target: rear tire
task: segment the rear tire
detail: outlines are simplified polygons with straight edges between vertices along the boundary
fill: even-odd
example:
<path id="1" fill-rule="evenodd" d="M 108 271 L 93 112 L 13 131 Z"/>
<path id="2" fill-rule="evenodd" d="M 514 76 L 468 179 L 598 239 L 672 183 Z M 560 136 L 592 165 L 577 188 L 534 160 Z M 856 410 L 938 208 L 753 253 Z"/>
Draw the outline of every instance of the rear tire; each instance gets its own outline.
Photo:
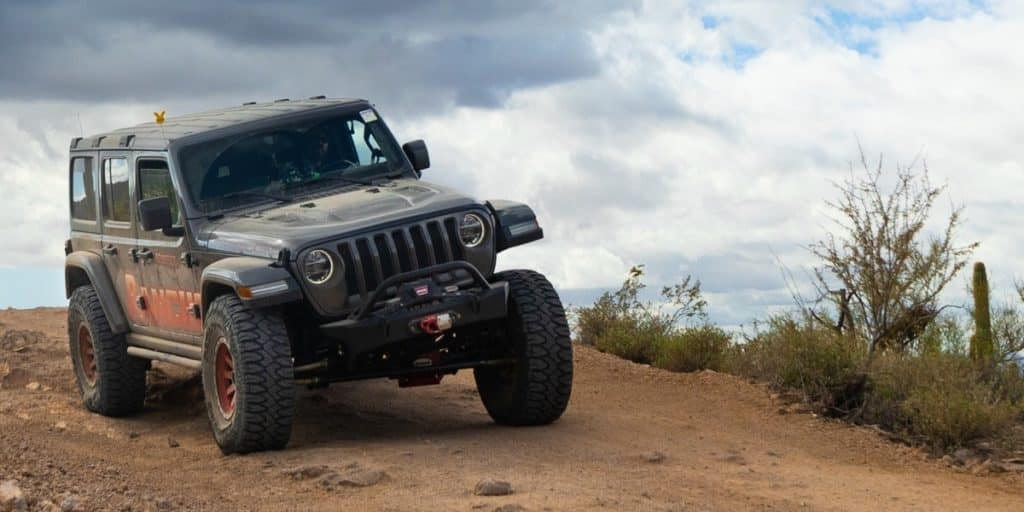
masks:
<path id="1" fill-rule="evenodd" d="M 570 334 L 563 306 L 553 286 L 542 274 L 527 270 L 514 270 L 495 274 L 494 281 L 507 281 L 509 285 L 508 315 L 504 322 L 505 340 L 516 361 L 514 365 L 505 367 L 480 367 L 475 369 L 475 378 L 482 401 L 490 416 L 499 424 L 518 426 L 543 425 L 557 420 L 566 409 L 571 393 L 573 373 L 573 358 Z"/>
<path id="2" fill-rule="evenodd" d="M 225 295 L 214 300 L 207 313 L 205 326 L 202 377 L 206 407 L 216 442 L 224 454 L 282 449 L 289 443 L 294 414 L 295 387 L 289 339 L 283 319 L 278 312 L 269 310 L 250 310 L 234 295 Z"/>
<path id="3" fill-rule="evenodd" d="M 112 332 L 94 288 L 88 285 L 75 289 L 71 297 L 68 309 L 69 350 L 77 383 L 84 405 L 88 410 L 107 416 L 123 416 L 139 412 L 143 409 L 146 390 L 146 372 L 149 361 L 127 355 L 127 345 L 124 335 L 116 335 Z"/>

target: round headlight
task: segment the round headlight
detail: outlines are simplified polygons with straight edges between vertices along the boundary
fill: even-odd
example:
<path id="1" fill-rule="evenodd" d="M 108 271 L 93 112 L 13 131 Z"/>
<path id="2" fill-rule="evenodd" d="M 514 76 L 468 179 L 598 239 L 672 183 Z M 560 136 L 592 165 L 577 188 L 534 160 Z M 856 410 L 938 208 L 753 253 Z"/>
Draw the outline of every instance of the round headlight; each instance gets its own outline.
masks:
<path id="1" fill-rule="evenodd" d="M 483 219 L 477 214 L 469 213 L 464 215 L 460 221 L 459 230 L 460 239 L 465 247 L 471 248 L 479 246 L 484 240 L 486 235 L 486 225 Z"/>
<path id="2" fill-rule="evenodd" d="M 303 264 L 303 272 L 306 279 L 311 283 L 317 285 L 323 284 L 332 278 L 334 271 L 334 264 L 333 260 L 327 252 L 321 249 L 317 249 L 310 252 L 305 258 Z"/>

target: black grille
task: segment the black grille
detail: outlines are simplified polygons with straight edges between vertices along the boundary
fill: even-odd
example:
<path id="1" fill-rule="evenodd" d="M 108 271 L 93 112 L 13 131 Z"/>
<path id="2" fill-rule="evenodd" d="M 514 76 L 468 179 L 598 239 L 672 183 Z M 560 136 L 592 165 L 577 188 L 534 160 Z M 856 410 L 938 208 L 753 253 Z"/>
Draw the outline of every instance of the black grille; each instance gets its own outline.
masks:
<path id="1" fill-rule="evenodd" d="M 458 238 L 457 218 L 452 216 L 433 219 L 381 232 L 370 233 L 343 241 L 338 246 L 338 252 L 342 257 L 345 268 L 345 281 L 351 304 L 362 302 L 371 293 L 386 279 L 394 275 L 434 265 L 463 259 L 463 248 Z"/>

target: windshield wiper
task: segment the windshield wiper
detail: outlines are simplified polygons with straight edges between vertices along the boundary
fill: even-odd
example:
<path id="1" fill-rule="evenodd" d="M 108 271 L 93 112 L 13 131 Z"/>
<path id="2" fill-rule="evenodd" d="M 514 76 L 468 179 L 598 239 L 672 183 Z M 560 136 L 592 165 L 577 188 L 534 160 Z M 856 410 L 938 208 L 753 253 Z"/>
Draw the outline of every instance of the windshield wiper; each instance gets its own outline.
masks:
<path id="1" fill-rule="evenodd" d="M 282 203 L 286 203 L 292 201 L 291 198 L 260 191 L 235 191 L 216 198 L 220 200 L 242 197 L 257 197 L 271 199 Z"/>
<path id="2" fill-rule="evenodd" d="M 304 184 L 314 184 L 322 182 L 336 181 L 345 183 L 362 185 L 367 186 L 374 186 L 373 182 L 347 176 L 340 174 L 330 174 L 328 175 L 323 175 L 316 179 L 303 183 Z"/>

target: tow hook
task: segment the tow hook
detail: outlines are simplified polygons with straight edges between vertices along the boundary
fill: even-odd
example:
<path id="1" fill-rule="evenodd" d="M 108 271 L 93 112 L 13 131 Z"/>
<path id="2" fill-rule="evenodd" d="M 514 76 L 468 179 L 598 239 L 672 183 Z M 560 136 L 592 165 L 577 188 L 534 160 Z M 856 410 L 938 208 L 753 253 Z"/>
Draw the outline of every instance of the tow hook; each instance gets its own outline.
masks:
<path id="1" fill-rule="evenodd" d="M 431 335 L 437 335 L 452 328 L 455 319 L 452 313 L 430 314 L 418 320 L 418 327 L 420 332 Z"/>

